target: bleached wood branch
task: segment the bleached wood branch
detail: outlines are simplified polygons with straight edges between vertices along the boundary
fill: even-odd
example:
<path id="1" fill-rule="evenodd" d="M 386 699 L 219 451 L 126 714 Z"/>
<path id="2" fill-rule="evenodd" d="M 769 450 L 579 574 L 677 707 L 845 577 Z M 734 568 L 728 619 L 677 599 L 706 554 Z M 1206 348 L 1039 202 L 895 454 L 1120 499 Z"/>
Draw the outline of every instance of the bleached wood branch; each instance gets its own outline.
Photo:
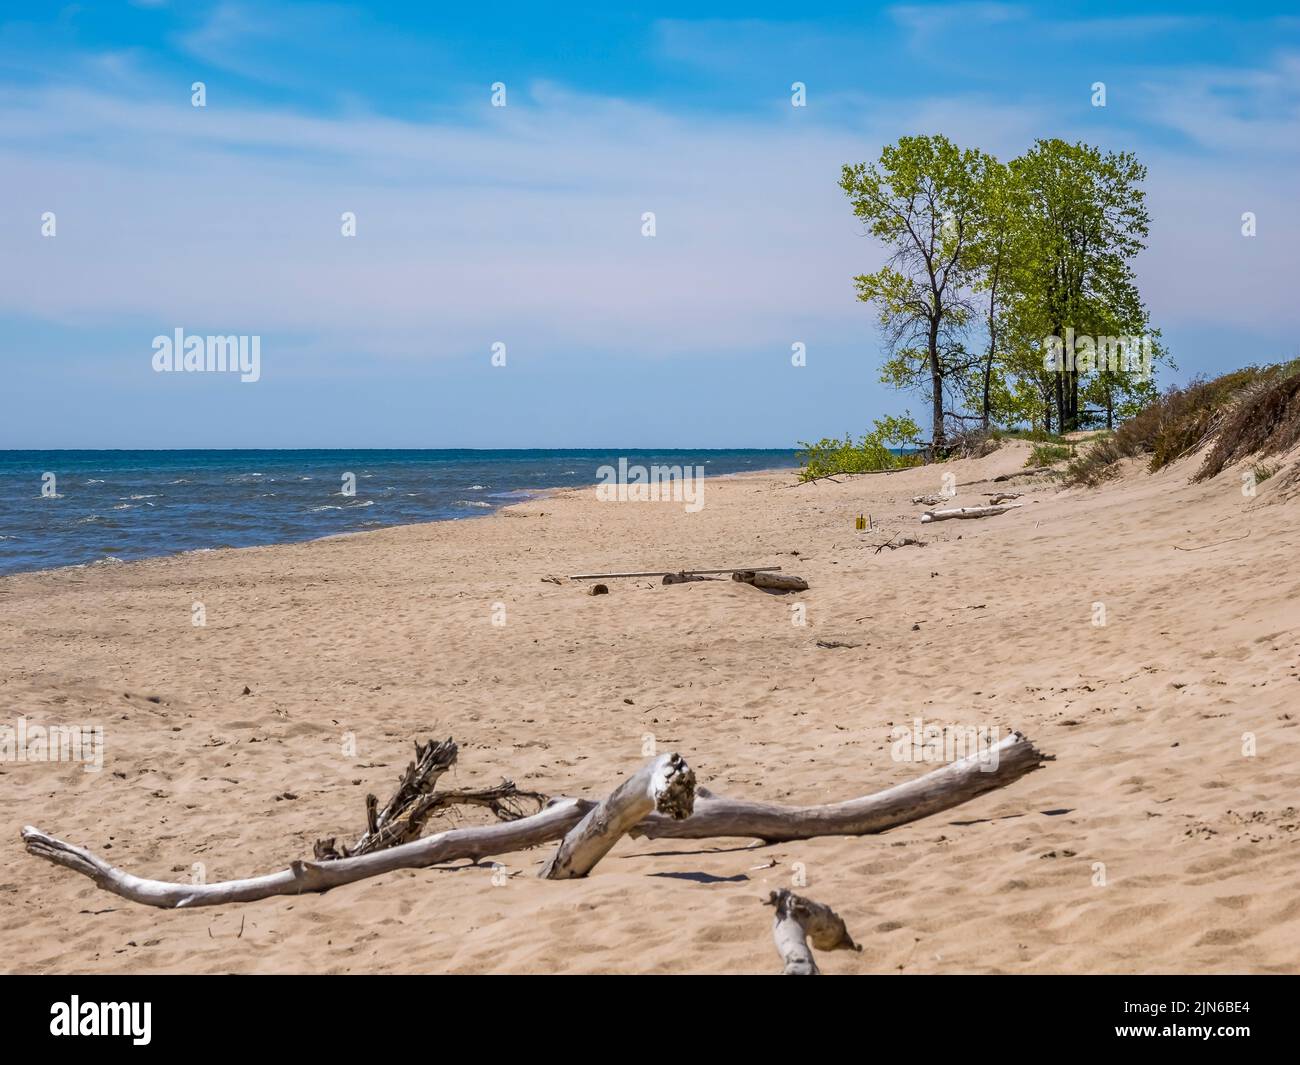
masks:
<path id="1" fill-rule="evenodd" d="M 920 520 L 923 523 L 953 519 L 966 519 L 1000 515 L 1008 510 L 1024 506 L 1019 503 L 1007 503 L 998 505 L 956 508 L 943 510 L 930 510 L 922 514 Z"/>
<path id="2" fill-rule="evenodd" d="M 698 787 L 693 815 L 681 822 L 651 814 L 632 830 L 633 837 L 695 839 L 721 837 L 756 838 L 770 843 L 837 835 L 852 836 L 878 833 L 957 806 L 987 792 L 1009 785 L 1049 760 L 1021 733 L 1014 733 L 985 751 L 955 761 L 917 778 L 876 793 L 838 803 L 798 807 L 727 798 Z"/>
<path id="3" fill-rule="evenodd" d="M 555 880 L 585 877 L 616 842 L 648 814 L 654 812 L 670 820 L 680 820 L 691 815 L 695 793 L 695 775 L 679 754 L 673 753 L 659 756 L 648 761 L 603 801 L 594 807 L 563 840 L 540 874 L 543 878 Z"/>
<path id="4" fill-rule="evenodd" d="M 558 839 L 582 819 L 588 805 L 572 799 L 557 800 L 537 815 L 491 825 L 452 829 L 413 842 L 354 857 L 327 861 L 294 861 L 287 870 L 262 876 L 208 884 L 180 884 L 137 877 L 114 867 L 88 851 L 48 835 L 28 825 L 21 831 L 27 852 L 88 876 L 101 888 L 133 901 L 162 908 L 186 908 L 252 901 L 273 896 L 318 892 L 404 868 L 418 868 L 466 859 L 477 861 L 486 857 L 520 850 Z"/>
<path id="5" fill-rule="evenodd" d="M 99 888 L 143 904 L 165 908 L 185 908 L 252 901 L 273 896 L 318 892 L 403 868 L 419 868 L 462 860 L 476 861 L 563 839 L 598 806 L 588 800 L 556 799 L 535 815 L 497 824 L 454 829 L 364 855 L 328 861 L 295 861 L 287 870 L 251 878 L 200 885 L 151 880 L 122 871 L 92 853 L 28 826 L 21 834 L 28 853 L 90 877 Z M 1014 782 L 1050 759 L 1018 732 L 983 753 L 947 765 L 915 779 L 874 794 L 834 804 L 794 807 L 730 799 L 697 788 L 691 816 L 678 820 L 671 809 L 649 814 L 632 827 L 630 835 L 657 838 L 743 837 L 775 842 L 835 835 L 874 834 L 939 812 Z"/>
<path id="6" fill-rule="evenodd" d="M 853 941 L 842 918 L 829 907 L 793 893 L 786 889 L 771 892 L 765 904 L 774 906 L 773 935 L 777 950 L 783 961 L 783 975 L 821 975 L 807 940 L 820 951 L 847 949 L 861 952 L 862 948 Z"/>

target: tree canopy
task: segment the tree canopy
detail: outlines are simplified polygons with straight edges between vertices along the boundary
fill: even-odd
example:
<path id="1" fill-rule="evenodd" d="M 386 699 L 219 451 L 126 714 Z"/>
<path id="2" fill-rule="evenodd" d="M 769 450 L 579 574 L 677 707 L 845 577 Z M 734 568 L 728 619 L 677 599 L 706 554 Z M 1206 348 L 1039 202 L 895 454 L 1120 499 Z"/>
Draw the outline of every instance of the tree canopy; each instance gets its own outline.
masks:
<path id="1" fill-rule="evenodd" d="M 994 422 L 1066 432 L 1093 424 L 1111 425 L 1153 394 L 1153 362 L 1164 355 L 1136 285 L 1131 262 L 1145 247 L 1150 221 L 1141 184 L 1147 171 L 1134 155 L 1056 139 L 1040 139 L 1023 155 L 1005 164 L 978 149 L 962 149 L 942 135 L 908 136 L 883 149 L 877 162 L 843 166 L 840 184 L 868 235 L 885 245 L 888 259 L 879 270 L 853 278 L 858 298 L 875 309 L 888 353 L 880 371 L 883 382 L 922 394 L 930 409 L 930 448 L 942 454 L 953 432 L 976 422 L 986 431 Z"/>

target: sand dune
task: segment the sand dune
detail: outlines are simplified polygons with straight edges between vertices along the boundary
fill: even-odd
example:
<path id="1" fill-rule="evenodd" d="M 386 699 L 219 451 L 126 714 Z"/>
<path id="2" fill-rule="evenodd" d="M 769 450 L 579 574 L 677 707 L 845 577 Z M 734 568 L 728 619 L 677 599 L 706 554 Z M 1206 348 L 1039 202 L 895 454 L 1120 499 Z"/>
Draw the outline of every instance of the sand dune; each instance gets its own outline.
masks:
<path id="1" fill-rule="evenodd" d="M 787 473 L 710 480 L 698 514 L 671 503 L 598 503 L 592 490 L 562 492 L 480 519 L 392 529 L 308 543 L 0 578 L 1 722 L 103 724 L 107 749 L 102 773 L 67 764 L 0 764 L 0 967 L 21 972 L 776 972 L 764 897 L 804 868 L 808 894 L 841 912 L 864 952 L 822 955 L 824 972 L 1293 972 L 1300 969 L 1300 732 L 1296 504 L 1276 505 L 1277 477 L 1245 500 L 1236 471 L 1190 486 L 1187 461 L 1152 476 L 1134 469 L 1101 490 L 1063 490 L 1030 480 L 1022 508 L 996 518 L 921 526 L 911 496 L 939 491 L 944 472 L 966 484 L 1023 466 L 1027 448 L 1015 443 L 982 460 L 796 487 Z M 1005 790 L 882 836 L 782 844 L 624 840 L 586 881 L 539 882 L 540 850 L 505 857 L 505 878 L 486 866 L 401 872 L 327 893 L 189 913 L 140 908 L 24 853 L 17 832 L 30 822 L 143 875 L 186 880 L 197 862 L 212 880 L 280 869 L 323 836 L 355 836 L 368 789 L 386 796 L 418 737 L 452 735 L 462 744 L 456 786 L 513 778 L 522 788 L 598 797 L 642 761 L 643 736 L 682 752 L 714 791 L 808 803 L 858 795 L 931 769 L 891 759 L 891 728 L 920 717 L 927 723 L 1021 728 L 1058 760 Z M 584 571 L 743 564 L 777 564 L 810 580 L 809 592 L 781 598 L 725 580 L 664 587 L 651 580 L 611 581 L 607 597 L 540 578 Z M 921 537 L 927 546 L 875 551 L 896 531 Z M 979 504 L 987 484 L 963 488 L 954 505 Z M 856 514 L 871 513 L 874 531 L 855 532 Z M 205 606 L 207 626 L 190 624 L 194 601 Z"/>

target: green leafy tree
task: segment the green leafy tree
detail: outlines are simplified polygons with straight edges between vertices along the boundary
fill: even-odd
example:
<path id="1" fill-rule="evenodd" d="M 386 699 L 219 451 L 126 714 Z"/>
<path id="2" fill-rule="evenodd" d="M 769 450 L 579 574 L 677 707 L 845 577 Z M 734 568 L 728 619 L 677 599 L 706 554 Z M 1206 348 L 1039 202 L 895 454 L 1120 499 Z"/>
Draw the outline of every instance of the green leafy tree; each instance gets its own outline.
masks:
<path id="1" fill-rule="evenodd" d="M 1131 261 L 1145 247 L 1149 218 L 1141 185 L 1147 170 L 1132 153 L 1104 152 L 1087 144 L 1040 139 L 1027 154 L 1011 162 L 1010 169 L 1023 206 L 1019 237 L 1014 241 L 1009 280 L 1016 299 L 1018 328 L 1044 336 L 1064 337 L 1067 328 L 1086 335 L 1145 333 L 1148 325 L 1146 312 L 1136 288 Z M 1065 363 L 1053 374 L 1053 397 L 1060 433 L 1080 428 L 1080 370 Z"/>
<path id="2" fill-rule="evenodd" d="M 945 448 L 945 395 L 960 389 L 965 374 L 976 361 L 964 350 L 964 332 L 973 312 L 969 286 L 976 266 L 972 251 L 980 207 L 981 152 L 961 149 L 941 135 L 904 137 L 883 149 L 878 162 L 844 165 L 840 185 L 850 200 L 855 216 L 866 225 L 868 233 L 890 248 L 889 260 L 880 270 L 854 278 L 858 299 L 875 306 L 891 356 L 882 369 L 882 380 L 901 388 L 916 389 L 925 394 L 931 409 L 931 447 L 936 454 Z"/>
<path id="3" fill-rule="evenodd" d="M 980 160 L 977 190 L 979 201 L 978 219 L 971 245 L 973 263 L 978 272 L 974 284 L 981 299 L 987 343 L 976 381 L 976 408 L 979 412 L 982 428 L 987 431 L 996 409 L 1008 410 L 1012 395 L 1006 381 L 1005 352 L 1000 345 L 1005 344 L 1011 295 L 1009 276 L 1025 208 L 1020 188 L 1014 179 L 1012 169 L 991 156 L 985 154 Z"/>

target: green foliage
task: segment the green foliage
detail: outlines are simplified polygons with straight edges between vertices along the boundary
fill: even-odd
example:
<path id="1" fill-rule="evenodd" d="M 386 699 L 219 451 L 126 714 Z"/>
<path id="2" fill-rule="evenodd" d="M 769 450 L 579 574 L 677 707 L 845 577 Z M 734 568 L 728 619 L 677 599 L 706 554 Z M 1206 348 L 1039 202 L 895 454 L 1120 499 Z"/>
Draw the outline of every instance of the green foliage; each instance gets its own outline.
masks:
<path id="1" fill-rule="evenodd" d="M 953 425 L 1022 425 L 1065 432 L 1089 425 L 1112 426 L 1149 405 L 1158 396 L 1151 376 L 1133 369 L 1101 365 L 1056 371 L 1044 366 L 1045 338 L 1073 330 L 1078 337 L 1152 337 L 1155 362 L 1169 361 L 1137 290 L 1131 262 L 1145 247 L 1150 222 L 1142 186 L 1147 171 L 1134 155 L 1056 139 L 1039 139 L 1026 154 L 1005 164 L 978 150 L 960 148 L 941 135 L 904 137 L 884 148 L 876 162 L 843 166 L 840 183 L 868 234 L 883 245 L 888 257 L 881 269 L 854 278 L 857 296 L 875 309 L 886 349 L 880 380 L 894 387 L 923 394 L 929 404 L 933 452 L 942 456 Z"/>
<path id="2" fill-rule="evenodd" d="M 971 245 L 979 228 L 981 152 L 961 149 L 941 135 L 904 137 L 883 149 L 877 162 L 843 166 L 840 185 L 850 200 L 854 214 L 889 251 L 889 261 L 877 271 L 854 278 L 858 298 L 874 306 L 890 353 L 880 375 L 884 383 L 925 394 L 931 409 L 931 440 L 940 447 L 945 437 L 944 402 L 957 389 L 973 363 L 961 340 L 973 312 L 970 291 L 977 263 Z"/>
<path id="3" fill-rule="evenodd" d="M 851 434 L 846 433 L 844 439 L 825 438 L 814 444 L 799 442 L 801 450 L 797 456 L 802 466 L 800 480 L 807 481 L 839 473 L 862 473 L 919 465 L 922 459 L 916 454 L 897 454 L 890 450 L 891 446 L 900 448 L 917 446 L 921 439 L 921 430 L 909 415 L 899 417 L 887 416 L 874 422 L 874 429 L 855 442 Z"/>
<path id="4" fill-rule="evenodd" d="M 1074 447 L 1066 444 L 1048 443 L 1041 443 L 1033 446 L 1025 464 L 1027 467 L 1046 466 L 1072 458 L 1075 453 Z"/>

